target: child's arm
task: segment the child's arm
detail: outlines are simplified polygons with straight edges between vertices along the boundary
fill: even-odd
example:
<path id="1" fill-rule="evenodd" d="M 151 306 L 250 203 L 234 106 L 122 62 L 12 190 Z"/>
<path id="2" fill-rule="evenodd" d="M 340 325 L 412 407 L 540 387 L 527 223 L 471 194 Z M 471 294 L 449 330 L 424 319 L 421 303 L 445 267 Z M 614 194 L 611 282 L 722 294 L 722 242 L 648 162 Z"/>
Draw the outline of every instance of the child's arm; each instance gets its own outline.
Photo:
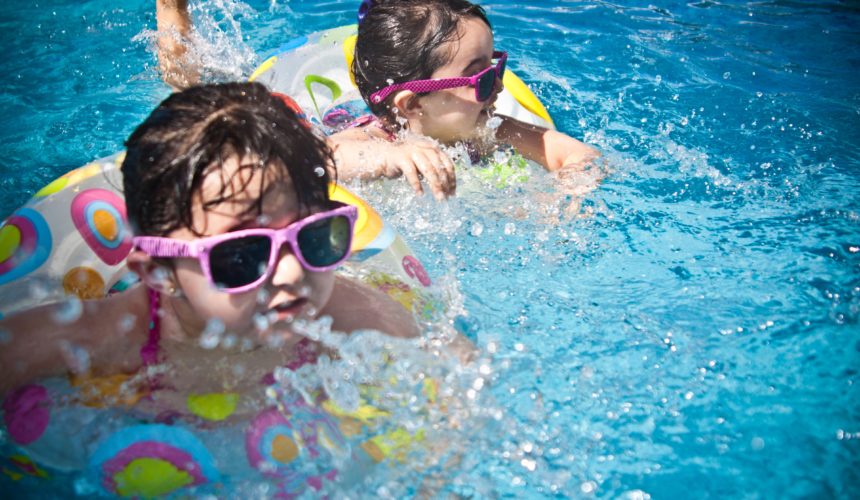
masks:
<path id="1" fill-rule="evenodd" d="M 383 177 L 393 178 L 403 175 L 418 195 L 423 193 L 421 178 L 425 181 L 435 197 L 440 200 L 455 194 L 456 182 L 453 162 L 434 142 L 416 137 L 390 142 L 383 132 L 372 126 L 347 129 L 329 136 L 328 141 L 333 153 L 338 180 L 348 180 L 355 179 L 368 180 Z"/>
<path id="2" fill-rule="evenodd" d="M 156 9 L 158 52 L 159 67 L 163 80 L 177 91 L 194 85 L 199 82 L 199 68 L 187 60 L 187 49 L 186 44 L 188 35 L 192 29 L 191 21 L 187 7 L 187 0 L 156 0 Z"/>
<path id="3" fill-rule="evenodd" d="M 525 123 L 510 117 L 498 115 L 502 117 L 502 123 L 499 127 L 496 136 L 498 140 L 512 145 L 517 151 L 528 159 L 540 164 L 550 171 L 557 171 L 563 168 L 573 170 L 583 170 L 594 160 L 599 156 L 599 152 L 594 148 L 561 132 Z"/>
<path id="4" fill-rule="evenodd" d="M 394 337 L 410 338 L 419 336 L 418 327 L 412 314 L 386 294 L 380 291 L 342 276 L 338 276 L 330 299 L 325 308 L 324 314 L 329 314 L 334 319 L 332 329 L 344 332 L 350 332 L 362 329 L 371 329 L 380 331 Z"/>
<path id="5" fill-rule="evenodd" d="M 139 333 L 145 326 L 145 320 L 129 322 L 128 318 L 134 318 L 128 299 L 133 299 L 134 290 L 105 299 L 74 304 L 64 303 L 44 305 L 18 313 L 0 320 L 0 334 L 3 338 L 0 342 L 0 396 L 16 387 L 48 377 L 63 375 L 70 372 L 80 374 L 88 372 L 102 373 L 134 370 L 140 362 L 138 351 L 142 341 Z M 81 307 L 80 315 L 73 319 L 74 309 L 77 305 Z M 144 309 L 148 306 L 148 302 L 142 305 Z"/>

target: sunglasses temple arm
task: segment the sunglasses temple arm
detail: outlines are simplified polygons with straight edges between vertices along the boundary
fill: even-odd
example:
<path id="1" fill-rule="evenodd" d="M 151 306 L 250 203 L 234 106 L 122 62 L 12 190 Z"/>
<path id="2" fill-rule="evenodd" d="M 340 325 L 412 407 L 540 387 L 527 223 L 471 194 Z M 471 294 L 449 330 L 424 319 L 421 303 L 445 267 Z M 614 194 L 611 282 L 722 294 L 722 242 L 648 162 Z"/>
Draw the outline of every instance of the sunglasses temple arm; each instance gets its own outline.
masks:
<path id="1" fill-rule="evenodd" d="M 153 257 L 194 257 L 191 251 L 190 245 L 188 243 L 166 238 L 150 237 L 138 237 L 133 239 L 133 244 L 139 249 Z"/>

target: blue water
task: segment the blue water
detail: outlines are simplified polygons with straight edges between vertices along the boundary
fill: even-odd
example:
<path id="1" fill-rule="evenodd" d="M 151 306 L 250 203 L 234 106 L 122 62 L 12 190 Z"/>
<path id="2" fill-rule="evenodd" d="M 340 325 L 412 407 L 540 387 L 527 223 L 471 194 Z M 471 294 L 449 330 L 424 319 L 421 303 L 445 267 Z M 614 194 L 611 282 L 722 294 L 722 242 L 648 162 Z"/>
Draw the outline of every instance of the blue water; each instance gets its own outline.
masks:
<path id="1" fill-rule="evenodd" d="M 466 311 L 459 324 L 488 356 L 491 372 L 479 398 L 499 419 L 469 421 L 451 446 L 459 448 L 460 460 L 434 472 L 445 478 L 442 492 L 475 497 L 778 497 L 857 498 L 860 481 L 860 135 L 860 8 L 855 1 L 615 2 L 545 0 L 540 2 L 486 1 L 498 45 L 511 53 L 509 63 L 547 105 L 559 128 L 601 148 L 609 176 L 584 202 L 579 217 L 562 216 L 547 175 L 535 172 L 532 183 L 499 190 L 471 191 L 445 205 L 411 197 L 402 185 L 365 187 L 364 195 L 377 199 L 381 210 Z M 120 149 L 125 136 L 169 90 L 158 80 L 146 34 L 155 24 L 151 1 L 13 2 L 0 12 L 0 107 L 0 216 L 5 217 L 40 187 L 67 170 Z M 249 74 L 262 55 L 294 36 L 352 22 L 357 2 L 224 2 L 199 9 L 196 15 L 222 65 L 209 80 Z M 429 471 L 414 471 L 407 478 L 381 468 L 372 493 L 400 496 Z"/>

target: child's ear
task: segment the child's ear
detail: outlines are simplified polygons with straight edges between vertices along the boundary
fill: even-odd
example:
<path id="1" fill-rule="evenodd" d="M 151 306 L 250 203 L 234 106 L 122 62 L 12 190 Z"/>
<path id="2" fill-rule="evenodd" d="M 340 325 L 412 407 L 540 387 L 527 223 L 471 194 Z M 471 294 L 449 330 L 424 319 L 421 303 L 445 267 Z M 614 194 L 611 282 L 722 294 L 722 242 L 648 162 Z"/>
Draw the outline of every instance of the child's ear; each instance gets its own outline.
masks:
<path id="1" fill-rule="evenodd" d="M 126 263 L 130 270 L 137 274 L 143 283 L 148 287 L 159 292 L 169 295 L 174 295 L 177 289 L 177 285 L 173 271 L 169 268 L 153 259 L 147 254 L 139 250 L 134 250 L 126 257 Z"/>
<path id="2" fill-rule="evenodd" d="M 399 116 L 402 116 L 407 119 L 417 118 L 423 110 L 418 95 L 408 90 L 402 90 L 396 93 L 392 101 L 393 105 L 396 109 Z"/>

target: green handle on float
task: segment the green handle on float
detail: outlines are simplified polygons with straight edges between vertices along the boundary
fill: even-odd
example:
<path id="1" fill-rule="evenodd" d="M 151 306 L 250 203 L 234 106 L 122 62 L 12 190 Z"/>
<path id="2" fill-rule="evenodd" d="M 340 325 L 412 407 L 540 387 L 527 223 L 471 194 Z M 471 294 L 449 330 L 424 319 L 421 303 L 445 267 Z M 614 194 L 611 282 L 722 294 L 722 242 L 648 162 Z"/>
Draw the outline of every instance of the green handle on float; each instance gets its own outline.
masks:
<path id="1" fill-rule="evenodd" d="M 332 101 L 336 100 L 342 93 L 339 85 L 335 81 L 328 78 L 312 74 L 307 74 L 304 79 L 305 86 L 312 101 L 319 119 L 322 120 L 322 116 L 318 107 L 318 105 L 311 87 L 311 84 L 316 83 L 322 85 L 330 90 L 332 94 Z"/>

